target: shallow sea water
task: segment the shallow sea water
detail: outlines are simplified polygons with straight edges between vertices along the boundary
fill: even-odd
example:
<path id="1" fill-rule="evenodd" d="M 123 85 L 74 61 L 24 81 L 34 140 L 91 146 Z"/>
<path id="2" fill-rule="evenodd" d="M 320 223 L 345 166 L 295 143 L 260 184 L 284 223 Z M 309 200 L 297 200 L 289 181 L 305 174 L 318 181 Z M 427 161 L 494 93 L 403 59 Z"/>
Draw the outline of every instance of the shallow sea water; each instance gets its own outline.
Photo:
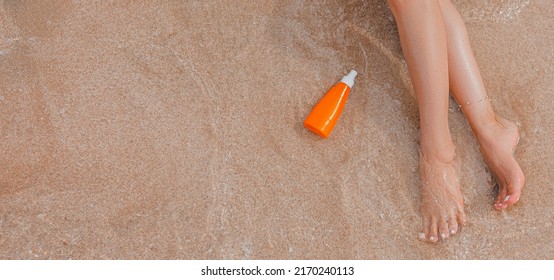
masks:
<path id="1" fill-rule="evenodd" d="M 501 115 L 521 123 L 521 141 L 516 154 L 528 180 L 519 205 L 501 213 L 493 209 L 492 179 L 479 153 L 477 143 L 455 102 L 451 100 L 450 126 L 462 167 L 462 186 L 470 224 L 446 242 L 432 245 L 419 242 L 418 113 L 394 21 L 385 1 L 288 1 L 52 1 L 48 5 L 29 1 L 0 1 L 0 252 L 0 258 L 49 259 L 131 258 L 238 259 L 471 259 L 554 258 L 552 186 L 554 104 L 549 93 L 553 87 L 553 1 L 453 1 L 466 21 L 470 39 L 494 108 Z M 330 138 L 322 140 L 302 127 L 302 120 L 326 90 L 352 68 L 360 72 L 340 121 Z"/>

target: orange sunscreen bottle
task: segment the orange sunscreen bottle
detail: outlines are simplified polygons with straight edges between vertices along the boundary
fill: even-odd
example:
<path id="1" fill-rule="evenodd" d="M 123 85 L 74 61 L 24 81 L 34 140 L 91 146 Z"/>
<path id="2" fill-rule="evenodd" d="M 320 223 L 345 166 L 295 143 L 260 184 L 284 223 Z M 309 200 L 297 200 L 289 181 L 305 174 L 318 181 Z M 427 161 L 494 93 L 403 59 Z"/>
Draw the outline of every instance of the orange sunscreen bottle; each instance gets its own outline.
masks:
<path id="1" fill-rule="evenodd" d="M 308 129 L 321 137 L 326 138 L 331 134 L 346 103 L 350 90 L 354 84 L 354 80 L 357 74 L 356 70 L 352 70 L 349 74 L 343 77 L 340 82 L 333 86 L 314 107 L 304 122 L 304 126 Z"/>

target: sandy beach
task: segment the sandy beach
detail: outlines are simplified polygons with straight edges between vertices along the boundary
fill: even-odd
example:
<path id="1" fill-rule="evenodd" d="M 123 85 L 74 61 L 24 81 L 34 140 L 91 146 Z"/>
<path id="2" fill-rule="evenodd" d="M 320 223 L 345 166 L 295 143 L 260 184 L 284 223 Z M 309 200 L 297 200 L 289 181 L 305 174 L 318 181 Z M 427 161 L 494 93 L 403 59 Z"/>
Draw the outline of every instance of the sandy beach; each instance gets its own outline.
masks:
<path id="1" fill-rule="evenodd" d="M 470 127 L 452 99 L 449 121 L 461 167 L 462 185 L 469 224 L 446 242 L 427 244 L 416 240 L 421 227 L 418 161 L 418 110 L 392 15 L 385 0 L 311 1 L 291 0 L 165 1 L 0 1 L 0 259 L 554 259 L 554 140 L 554 59 L 554 2 L 547 0 L 453 1 L 466 21 L 470 39 L 492 103 L 498 114 L 520 123 L 521 140 L 515 154 L 528 180 L 518 205 L 500 213 L 492 207 L 494 181 L 483 160 Z M 312 107 L 327 90 L 352 68 L 359 73 L 339 123 L 329 139 L 322 139 L 301 126 Z"/>

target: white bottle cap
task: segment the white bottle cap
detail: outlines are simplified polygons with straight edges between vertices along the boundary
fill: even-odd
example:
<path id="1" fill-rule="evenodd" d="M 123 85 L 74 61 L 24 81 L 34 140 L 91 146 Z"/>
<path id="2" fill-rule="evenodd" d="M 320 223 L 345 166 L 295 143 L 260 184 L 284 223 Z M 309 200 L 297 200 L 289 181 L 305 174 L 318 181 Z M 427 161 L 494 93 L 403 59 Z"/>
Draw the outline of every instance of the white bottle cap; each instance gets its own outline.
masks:
<path id="1" fill-rule="evenodd" d="M 344 76 L 340 81 L 346 84 L 351 88 L 352 88 L 354 84 L 354 80 L 357 75 L 357 72 L 355 70 L 351 70 L 348 75 Z"/>

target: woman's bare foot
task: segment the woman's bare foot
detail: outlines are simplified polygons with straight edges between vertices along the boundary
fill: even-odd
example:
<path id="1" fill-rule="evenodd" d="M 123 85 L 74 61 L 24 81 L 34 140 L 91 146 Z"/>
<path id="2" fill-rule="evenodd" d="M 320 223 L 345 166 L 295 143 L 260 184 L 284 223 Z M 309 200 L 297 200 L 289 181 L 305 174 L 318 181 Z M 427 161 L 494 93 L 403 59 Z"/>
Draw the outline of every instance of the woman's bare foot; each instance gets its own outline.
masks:
<path id="1" fill-rule="evenodd" d="M 495 176 L 499 187 L 499 193 L 494 205 L 496 209 L 502 210 L 515 203 L 519 200 L 525 180 L 524 175 L 519 165 L 514 158 L 514 152 L 519 140 L 519 134 L 517 125 L 513 122 L 496 116 L 494 121 L 476 130 L 476 135 L 480 145 L 480 150 L 489 168 Z"/>
<path id="2" fill-rule="evenodd" d="M 459 224 L 464 224 L 466 219 L 463 207 L 463 199 L 459 184 L 459 179 L 457 173 L 457 166 L 454 155 L 450 160 L 438 159 L 435 157 L 426 157 L 420 153 L 420 175 L 422 183 L 422 201 L 421 212 L 423 221 L 422 230 L 419 237 L 421 241 L 438 242 L 439 236 L 443 240 L 456 233 L 459 228 Z"/>

